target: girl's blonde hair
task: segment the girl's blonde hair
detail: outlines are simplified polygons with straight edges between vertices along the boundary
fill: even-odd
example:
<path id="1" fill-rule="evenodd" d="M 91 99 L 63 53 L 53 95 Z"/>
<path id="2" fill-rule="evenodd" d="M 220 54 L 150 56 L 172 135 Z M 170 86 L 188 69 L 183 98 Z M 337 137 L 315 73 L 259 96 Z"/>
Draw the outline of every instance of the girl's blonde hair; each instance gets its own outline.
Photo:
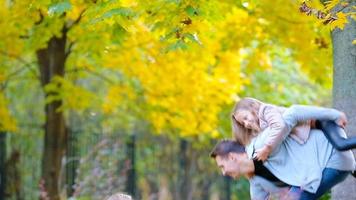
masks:
<path id="1" fill-rule="evenodd" d="M 246 128 L 235 119 L 235 114 L 241 111 L 248 111 L 252 113 L 256 118 L 258 118 L 258 114 L 259 108 L 262 103 L 262 102 L 256 99 L 248 97 L 244 98 L 243 98 L 238 102 L 236 103 L 232 111 L 231 116 L 231 120 L 232 127 L 233 137 L 236 141 L 245 146 L 249 144 L 252 138 L 256 136 L 258 134 L 259 130 L 255 130 L 249 129 Z"/>

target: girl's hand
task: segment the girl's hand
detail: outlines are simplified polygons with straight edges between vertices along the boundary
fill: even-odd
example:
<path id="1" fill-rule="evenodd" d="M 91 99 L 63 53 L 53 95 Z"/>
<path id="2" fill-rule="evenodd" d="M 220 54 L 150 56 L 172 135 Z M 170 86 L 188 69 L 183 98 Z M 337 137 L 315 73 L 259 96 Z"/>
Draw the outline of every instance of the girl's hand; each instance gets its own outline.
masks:
<path id="1" fill-rule="evenodd" d="M 316 120 L 310 120 L 310 127 L 311 129 L 315 129 L 316 127 Z"/>
<path id="2" fill-rule="evenodd" d="M 340 127 L 345 128 L 347 123 L 347 118 L 344 112 L 341 112 L 341 114 L 339 118 L 336 122 Z"/>
<path id="3" fill-rule="evenodd" d="M 267 160 L 267 159 L 270 154 L 272 150 L 272 149 L 269 145 L 265 145 L 263 148 L 256 150 L 256 157 L 254 157 L 258 160 L 263 161 Z"/>

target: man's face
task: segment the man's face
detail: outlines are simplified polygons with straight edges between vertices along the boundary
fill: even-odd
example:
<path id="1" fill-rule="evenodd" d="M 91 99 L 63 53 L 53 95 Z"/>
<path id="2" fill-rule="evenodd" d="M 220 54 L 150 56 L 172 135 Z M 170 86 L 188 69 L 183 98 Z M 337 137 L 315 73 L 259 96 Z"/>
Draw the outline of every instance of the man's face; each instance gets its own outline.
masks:
<path id="1" fill-rule="evenodd" d="M 239 164 L 238 159 L 237 159 L 239 155 L 236 153 L 229 153 L 228 155 L 224 156 L 219 156 L 219 155 L 215 157 L 216 162 L 218 166 L 221 170 L 223 175 L 225 176 L 229 176 L 235 179 L 237 179 L 241 176 Z"/>

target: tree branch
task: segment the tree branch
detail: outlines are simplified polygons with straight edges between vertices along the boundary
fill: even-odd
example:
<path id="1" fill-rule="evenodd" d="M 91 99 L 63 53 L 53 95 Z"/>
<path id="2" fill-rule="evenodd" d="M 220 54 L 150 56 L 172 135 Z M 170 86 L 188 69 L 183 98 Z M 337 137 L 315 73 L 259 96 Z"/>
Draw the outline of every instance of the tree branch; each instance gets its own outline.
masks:
<path id="1" fill-rule="evenodd" d="M 96 76 L 97 77 L 107 82 L 107 83 L 114 84 L 115 84 L 115 81 L 105 76 L 104 75 L 92 70 L 83 68 L 75 68 L 77 69 L 67 70 L 66 73 L 75 73 L 80 71 L 84 71 Z"/>
<path id="2" fill-rule="evenodd" d="M 44 15 L 42 13 L 40 9 L 38 9 L 38 10 L 40 14 L 40 19 L 34 23 L 36 24 L 34 25 L 40 25 L 38 24 L 42 23 L 43 19 L 44 19 Z"/>
<path id="3" fill-rule="evenodd" d="M 308 22 L 304 21 L 296 21 L 286 18 L 282 16 L 278 16 L 278 15 L 275 17 L 283 21 L 293 24 L 305 24 Z"/>
<path id="4" fill-rule="evenodd" d="M 43 129 L 44 125 L 43 124 L 31 123 L 20 123 L 18 126 L 21 128 L 26 128 L 26 129 L 30 128 L 39 129 Z"/>
<path id="5" fill-rule="evenodd" d="M 0 54 L 1 54 L 10 58 L 14 58 L 21 63 L 25 65 L 23 66 L 27 68 L 36 76 L 34 77 L 38 77 L 39 79 L 39 77 L 34 69 L 31 68 L 33 67 L 31 67 L 34 62 L 28 63 L 30 62 L 28 62 L 22 58 L 16 55 L 8 53 L 2 50 L 0 50 Z"/>
<path id="6" fill-rule="evenodd" d="M 72 51 L 73 45 L 74 47 L 75 42 L 73 41 L 74 42 L 70 42 L 67 49 L 66 50 L 65 55 L 66 60 Z"/>
<path id="7" fill-rule="evenodd" d="M 82 18 L 84 14 L 84 13 L 87 9 L 86 8 L 82 10 L 78 18 L 70 24 L 69 23 L 68 29 L 69 29 L 78 24 Z"/>

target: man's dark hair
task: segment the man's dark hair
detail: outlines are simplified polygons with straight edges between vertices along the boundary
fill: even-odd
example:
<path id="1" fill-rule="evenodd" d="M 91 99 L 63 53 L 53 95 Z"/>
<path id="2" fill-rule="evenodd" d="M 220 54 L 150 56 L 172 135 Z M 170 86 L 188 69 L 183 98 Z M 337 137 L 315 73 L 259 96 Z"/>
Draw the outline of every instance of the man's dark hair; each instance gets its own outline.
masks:
<path id="1" fill-rule="evenodd" d="M 222 140 L 217 143 L 210 154 L 211 159 L 212 158 L 216 158 L 216 156 L 224 156 L 229 155 L 227 154 L 231 152 L 240 153 L 244 153 L 246 152 L 244 146 L 235 141 L 224 139 L 226 140 Z"/>

